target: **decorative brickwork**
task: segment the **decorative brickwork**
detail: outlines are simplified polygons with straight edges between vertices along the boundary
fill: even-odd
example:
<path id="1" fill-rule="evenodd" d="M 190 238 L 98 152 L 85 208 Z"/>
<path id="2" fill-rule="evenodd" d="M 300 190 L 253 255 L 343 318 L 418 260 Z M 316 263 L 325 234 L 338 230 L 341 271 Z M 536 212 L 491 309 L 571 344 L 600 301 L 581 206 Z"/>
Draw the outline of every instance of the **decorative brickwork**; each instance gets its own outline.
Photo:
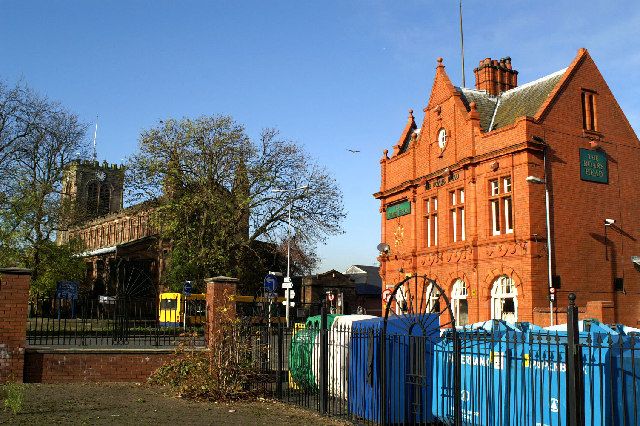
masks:
<path id="1" fill-rule="evenodd" d="M 612 314 L 604 317 L 635 326 L 640 318 L 640 271 L 631 263 L 631 256 L 640 256 L 640 175 L 636 172 L 640 161 L 640 142 L 587 51 L 582 48 L 568 68 L 512 90 L 507 86 L 518 84 L 510 63 L 487 62 L 496 73 L 503 66 L 505 86 L 494 92 L 486 87 L 485 68 L 478 86 L 490 92 L 453 87 L 440 58 L 421 128 L 413 130 L 413 137 L 405 134 L 412 126 L 406 125 L 402 135 L 409 142 L 400 150 L 396 144 L 392 157 L 385 151 L 381 160 L 381 188 L 375 195 L 381 202 L 381 241 L 390 245 L 389 253 L 381 256 L 381 275 L 385 287 L 391 286 L 410 274 L 425 274 L 435 279 L 449 294 L 456 279 L 463 280 L 467 288 L 468 317 L 470 322 L 489 319 L 507 313 L 510 319 L 549 325 L 547 249 L 544 186 L 528 182 L 526 177 L 546 178 L 549 184 L 552 239 L 552 275 L 561 277 L 554 310 L 565 311 L 568 292 L 575 292 L 582 308 L 590 301 L 613 301 Z M 607 184 L 581 180 L 580 148 L 604 152 L 608 162 Z M 582 110 L 582 95 L 584 88 L 597 95 L 597 132 L 585 129 Z M 410 202 L 410 213 L 386 219 L 386 207 L 405 201 Z M 623 278 L 624 291 L 615 291 L 614 278 Z M 615 224 L 606 228 L 603 221 L 608 218 L 615 219 Z M 510 295 L 501 299 L 495 295 L 502 284 L 502 294 Z M 547 174 L 543 167 L 546 150 Z"/>
<path id="2" fill-rule="evenodd" d="M 9 381 L 16 381 L 21 382 L 23 376 L 24 354 L 26 343 L 26 326 L 29 290 L 31 274 L 29 270 L 14 268 L 0 269 L 0 314 L 2 314 L 2 324 L 0 328 L 0 384 Z"/>

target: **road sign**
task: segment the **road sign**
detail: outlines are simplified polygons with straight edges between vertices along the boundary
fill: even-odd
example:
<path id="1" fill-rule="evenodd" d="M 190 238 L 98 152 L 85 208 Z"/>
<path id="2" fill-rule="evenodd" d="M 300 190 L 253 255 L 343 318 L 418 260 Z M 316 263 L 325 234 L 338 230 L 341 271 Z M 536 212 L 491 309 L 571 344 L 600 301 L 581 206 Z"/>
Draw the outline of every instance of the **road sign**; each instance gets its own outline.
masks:
<path id="1" fill-rule="evenodd" d="M 382 293 L 382 299 L 384 302 L 388 302 L 391 296 L 392 290 L 391 288 L 386 288 Z"/>
<path id="2" fill-rule="evenodd" d="M 284 296 L 285 298 L 292 299 L 295 297 L 295 290 L 291 289 L 285 289 Z"/>
<path id="3" fill-rule="evenodd" d="M 270 293 L 277 291 L 278 287 L 278 281 L 276 276 L 271 274 L 269 274 L 265 276 L 264 281 L 264 288 L 265 292 Z"/>
<path id="4" fill-rule="evenodd" d="M 293 286 L 290 277 L 285 277 L 282 286 L 283 289 L 289 289 L 293 288 Z"/>
<path id="5" fill-rule="evenodd" d="M 556 293 L 555 292 L 555 288 L 551 287 L 549 289 L 549 293 L 552 294 Z"/>
<path id="6" fill-rule="evenodd" d="M 335 295 L 332 293 L 328 293 L 327 296 L 329 301 L 331 302 L 335 299 Z"/>
<path id="7" fill-rule="evenodd" d="M 291 302 L 290 300 L 289 305 L 291 307 L 295 307 L 295 302 Z M 282 304 L 285 306 L 287 306 L 287 301 L 285 300 L 286 301 L 282 301 Z"/>
<path id="8" fill-rule="evenodd" d="M 189 295 L 191 295 L 192 291 L 192 282 L 190 281 L 185 281 L 183 288 L 183 293 L 188 296 Z"/>

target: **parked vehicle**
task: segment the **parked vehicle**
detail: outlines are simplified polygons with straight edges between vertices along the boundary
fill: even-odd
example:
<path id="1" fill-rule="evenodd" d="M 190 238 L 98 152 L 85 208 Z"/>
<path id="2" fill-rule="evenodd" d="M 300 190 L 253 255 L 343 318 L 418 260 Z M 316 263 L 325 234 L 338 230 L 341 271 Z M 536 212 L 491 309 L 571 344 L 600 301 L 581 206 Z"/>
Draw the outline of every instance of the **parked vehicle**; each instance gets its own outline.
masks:
<path id="1" fill-rule="evenodd" d="M 179 327 L 185 325 L 185 308 L 186 310 L 186 326 L 200 326 L 205 323 L 206 313 L 206 294 L 193 294 L 186 297 L 186 304 L 184 293 L 160 293 L 159 314 L 159 320 L 160 326 L 169 327 Z"/>

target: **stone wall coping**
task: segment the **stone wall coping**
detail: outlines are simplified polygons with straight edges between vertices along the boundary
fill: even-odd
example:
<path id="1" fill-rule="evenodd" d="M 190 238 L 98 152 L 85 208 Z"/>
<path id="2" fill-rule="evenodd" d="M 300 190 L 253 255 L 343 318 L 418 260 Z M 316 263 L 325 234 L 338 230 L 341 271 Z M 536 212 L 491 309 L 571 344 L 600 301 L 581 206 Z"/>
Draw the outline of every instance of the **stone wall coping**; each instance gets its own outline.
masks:
<path id="1" fill-rule="evenodd" d="M 76 347 L 66 348 L 56 347 L 41 346 L 37 347 L 28 347 L 24 349 L 28 353 L 33 353 L 68 354 L 110 354 L 131 355 L 154 354 L 171 354 L 176 353 L 175 348 L 86 348 Z M 208 350 L 205 347 L 193 348 L 194 351 L 200 352 Z M 191 350 L 185 350 L 186 352 Z"/>
<path id="2" fill-rule="evenodd" d="M 32 273 L 32 269 L 13 267 L 10 267 L 6 268 L 0 268 L 0 274 L 19 275 L 31 275 Z"/>
<path id="3" fill-rule="evenodd" d="M 205 279 L 205 283 L 238 283 L 240 279 L 236 278 L 223 276 L 217 276 L 219 277 L 207 278 Z"/>

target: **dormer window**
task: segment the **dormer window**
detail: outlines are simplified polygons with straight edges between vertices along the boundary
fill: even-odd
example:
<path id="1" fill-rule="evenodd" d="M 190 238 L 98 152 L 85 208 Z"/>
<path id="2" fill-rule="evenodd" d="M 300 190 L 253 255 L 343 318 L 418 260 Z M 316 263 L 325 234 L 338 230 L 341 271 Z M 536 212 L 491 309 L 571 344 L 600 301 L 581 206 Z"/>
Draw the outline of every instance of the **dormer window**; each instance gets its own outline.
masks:
<path id="1" fill-rule="evenodd" d="M 582 107 L 583 129 L 589 131 L 597 131 L 597 121 L 596 92 L 591 90 L 583 89 L 582 94 Z"/>

